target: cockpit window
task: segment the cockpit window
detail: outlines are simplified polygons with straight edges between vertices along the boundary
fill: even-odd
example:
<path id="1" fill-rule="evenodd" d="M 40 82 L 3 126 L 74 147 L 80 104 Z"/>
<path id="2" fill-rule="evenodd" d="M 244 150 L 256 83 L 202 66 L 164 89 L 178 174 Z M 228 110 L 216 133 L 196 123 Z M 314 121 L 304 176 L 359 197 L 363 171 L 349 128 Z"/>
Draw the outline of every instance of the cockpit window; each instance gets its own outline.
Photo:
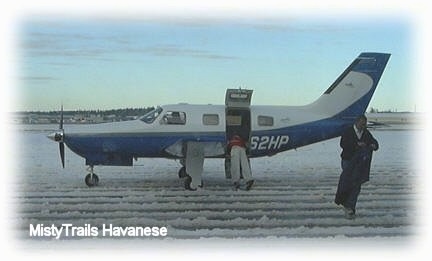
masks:
<path id="1" fill-rule="evenodd" d="M 173 111 L 167 111 L 160 121 L 161 124 L 178 125 L 185 125 L 186 121 L 186 116 L 185 112 Z"/>
<path id="2" fill-rule="evenodd" d="M 155 120 L 161 113 L 163 109 L 162 108 L 158 106 L 157 108 L 147 113 L 139 119 L 142 121 L 149 124 L 153 123 Z"/>

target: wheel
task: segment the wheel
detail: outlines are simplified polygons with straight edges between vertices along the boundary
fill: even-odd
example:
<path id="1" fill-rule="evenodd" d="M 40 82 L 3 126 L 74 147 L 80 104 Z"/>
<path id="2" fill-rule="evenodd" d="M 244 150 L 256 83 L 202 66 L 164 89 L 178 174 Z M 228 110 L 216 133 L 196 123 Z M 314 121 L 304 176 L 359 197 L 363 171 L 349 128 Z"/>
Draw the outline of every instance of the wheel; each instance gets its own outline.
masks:
<path id="1" fill-rule="evenodd" d="M 186 174 L 184 184 L 185 189 L 193 191 L 195 191 L 198 189 L 194 189 L 190 187 L 192 180 L 192 179 L 190 175 Z M 201 184 L 197 186 L 203 189 L 203 181 L 201 181 Z"/>
<path id="2" fill-rule="evenodd" d="M 183 167 L 181 167 L 178 173 L 179 178 L 184 178 L 188 176 L 187 172 L 186 174 L 186 169 L 184 165 Z"/>
<path id="3" fill-rule="evenodd" d="M 95 174 L 91 175 L 90 172 L 87 176 L 86 174 L 85 181 L 86 185 L 89 187 L 97 186 L 99 181 L 99 179 L 97 175 Z"/>
<path id="4" fill-rule="evenodd" d="M 184 181 L 184 185 L 185 189 L 193 191 L 197 190 L 190 187 L 192 180 L 191 176 L 190 176 L 186 174 L 185 180 Z"/>

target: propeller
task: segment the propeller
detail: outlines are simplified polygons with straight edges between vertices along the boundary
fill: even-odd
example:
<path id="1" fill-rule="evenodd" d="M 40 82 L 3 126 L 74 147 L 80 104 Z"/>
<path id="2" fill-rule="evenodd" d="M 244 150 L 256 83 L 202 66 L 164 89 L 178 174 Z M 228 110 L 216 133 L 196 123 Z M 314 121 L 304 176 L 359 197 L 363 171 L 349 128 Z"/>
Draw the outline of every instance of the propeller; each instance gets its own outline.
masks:
<path id="1" fill-rule="evenodd" d="M 61 115 L 60 120 L 59 127 L 61 134 L 61 140 L 59 142 L 59 148 L 62 165 L 63 169 L 65 167 L 65 163 L 64 148 L 64 143 L 63 141 L 64 137 L 63 120 L 63 105 L 61 105 Z"/>
<path id="2" fill-rule="evenodd" d="M 65 162 L 64 157 L 65 157 L 64 154 L 64 142 L 60 142 L 59 145 L 60 155 L 63 169 L 64 167 L 65 169 L 65 164 L 64 160 Z"/>
<path id="3" fill-rule="evenodd" d="M 63 169 L 65 166 L 65 154 L 64 150 L 65 150 L 64 142 L 64 138 L 63 119 L 63 104 L 61 107 L 60 121 L 59 126 L 59 131 L 56 132 L 49 135 L 47 137 L 56 142 L 59 142 L 59 146 L 60 156 Z"/>

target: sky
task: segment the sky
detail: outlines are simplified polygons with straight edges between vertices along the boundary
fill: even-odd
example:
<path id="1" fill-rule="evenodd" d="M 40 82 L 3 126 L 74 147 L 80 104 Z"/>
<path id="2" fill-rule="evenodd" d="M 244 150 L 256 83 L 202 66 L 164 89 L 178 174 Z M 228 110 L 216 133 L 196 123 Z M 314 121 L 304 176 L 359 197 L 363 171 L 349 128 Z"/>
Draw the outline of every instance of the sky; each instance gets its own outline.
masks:
<path id="1" fill-rule="evenodd" d="M 413 42 L 413 25 L 406 16 L 359 15 L 335 18 L 331 16 L 291 15 L 261 18 L 256 17 L 226 18 L 197 17 L 193 18 L 177 17 L 81 17 L 42 16 L 32 15 L 20 20 L 18 28 L 17 69 L 16 74 L 19 101 L 14 106 L 16 111 L 43 111 L 58 110 L 62 103 L 66 110 L 85 109 L 105 109 L 150 106 L 183 102 L 194 104 L 224 104 L 225 90 L 231 88 L 254 89 L 252 104 L 261 105 L 305 105 L 317 99 L 361 52 L 385 52 L 393 54 L 369 106 L 382 110 L 413 111 L 418 109 L 413 95 L 412 72 L 415 66 L 415 58 L 412 50 Z"/>

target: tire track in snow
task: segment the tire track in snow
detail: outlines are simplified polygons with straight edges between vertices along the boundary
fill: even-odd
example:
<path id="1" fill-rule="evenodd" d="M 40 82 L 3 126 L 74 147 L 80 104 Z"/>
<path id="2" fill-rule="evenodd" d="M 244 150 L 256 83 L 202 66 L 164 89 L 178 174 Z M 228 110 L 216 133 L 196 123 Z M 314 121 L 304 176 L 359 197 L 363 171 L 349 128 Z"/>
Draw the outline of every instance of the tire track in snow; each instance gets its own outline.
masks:
<path id="1" fill-rule="evenodd" d="M 403 184 L 399 178 L 395 184 L 388 183 L 384 186 L 365 184 L 358 202 L 358 217 L 354 220 L 343 219 L 343 211 L 332 203 L 334 196 L 337 177 L 326 178 L 327 182 L 308 180 L 308 174 L 303 174 L 302 179 L 289 177 L 283 179 L 278 176 L 278 182 L 268 179 L 257 179 L 257 184 L 252 191 L 232 191 L 224 179 L 211 179 L 204 189 L 194 192 L 186 191 L 177 187 L 170 187 L 173 182 L 151 182 L 144 188 L 141 181 L 135 183 L 128 181 L 129 186 L 108 183 L 97 188 L 89 189 L 81 186 L 53 187 L 44 183 L 39 185 L 43 189 L 34 189 L 30 186 L 28 191 L 23 190 L 15 199 L 20 205 L 19 214 L 21 218 L 20 229 L 25 230 L 30 223 L 56 224 L 71 223 L 77 225 L 91 224 L 97 226 L 110 223 L 121 226 L 169 226 L 169 236 L 176 238 L 222 237 L 263 237 L 272 236 L 295 237 L 332 237 L 340 235 L 349 236 L 383 236 L 387 237 L 411 235 L 413 214 L 412 203 L 417 196 L 409 183 Z M 382 172 L 383 176 L 389 172 Z"/>

